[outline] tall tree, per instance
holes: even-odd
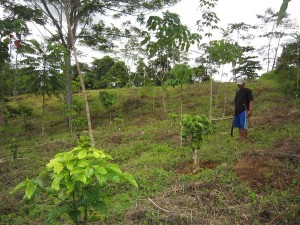
[[[143,58],[139,58],[138,62],[137,60],[136,74],[136,78],[134,80],[134,84],[137,86],[144,86],[148,83],[150,82],[150,78],[147,73],[147,65],[145,63]]]
[[[182,24],[179,15],[168,11],[163,13],[163,18],[156,16],[150,16],[147,22],[147,27],[149,32],[154,32],[154,35],[152,37],[151,33],[144,32],[145,37],[143,41],[142,40],[142,45],[146,45],[146,48],[149,54],[149,58],[156,56],[160,61],[163,57],[167,57],[165,61],[168,65],[159,65],[162,69],[161,76],[158,76],[162,87],[167,73],[169,73],[169,70],[164,70],[169,68],[168,58],[170,57],[174,66],[176,62],[180,62],[180,51],[188,51],[191,45],[194,44],[200,40],[201,36],[195,33],[191,33],[187,26]],[[164,110],[166,113],[165,98],[165,88],[163,94],[163,100]]]
[[[169,82],[173,87],[178,86],[180,86],[180,121],[182,121],[183,117],[183,85],[189,81],[192,75],[192,70],[188,65],[184,64],[176,64],[172,69],[170,72],[172,76],[172,77],[169,81]],[[180,146],[182,146],[182,132],[183,130],[181,126],[180,137]]]
[[[274,9],[268,8],[263,15],[257,15],[257,18],[261,20],[260,30],[261,28],[262,33],[259,37],[266,39],[267,43],[261,47],[261,52],[265,55],[264,59],[267,65],[267,72],[274,69],[276,65],[277,56],[279,52],[279,48],[281,47],[281,42],[284,37],[290,34],[293,30],[297,28],[297,26],[294,22],[289,19],[288,14],[284,15],[280,23],[277,23],[278,13],[274,12]]]
[[[209,38],[209,42],[211,41],[212,31],[220,28],[218,26],[219,19],[215,12],[213,10],[216,5],[218,0],[199,0],[201,11],[201,16],[202,18],[197,21],[198,31],[205,34],[203,35]],[[212,111],[213,89],[213,79],[212,79],[215,69],[213,68],[213,64],[209,54],[205,54],[204,57],[201,57],[201,61],[205,62],[206,64],[205,66],[210,77],[210,106],[209,119],[213,118],[212,117]],[[205,53],[208,45],[201,45],[204,46]]]
[[[223,37],[228,41],[233,41],[238,43],[242,40],[243,41],[253,40],[255,36],[252,33],[251,35],[251,31],[257,29],[257,26],[244,23],[245,22],[240,22],[242,23],[230,23],[227,27],[226,29],[222,29]]]
[[[250,53],[255,50],[254,47],[248,46],[244,47],[242,47],[243,51],[243,54],[239,63],[238,61],[237,67],[235,67],[232,71],[234,75],[237,79],[238,75],[237,77],[238,73],[240,77],[245,77],[248,79],[254,79],[258,77],[258,75],[257,71],[262,69],[261,64],[260,66],[260,61],[257,60],[257,57]]]
[[[255,53],[255,48],[251,45],[251,41],[256,37],[251,33],[252,30],[256,30],[257,26],[246,24],[242,22],[242,23],[229,24],[225,30],[223,30],[223,36],[226,40],[230,41],[231,40],[237,42],[241,46],[243,51],[242,60],[238,62],[232,70],[235,80],[239,76],[243,76],[249,79],[253,79],[259,76],[258,75],[257,71],[262,69],[260,63],[257,59],[258,57]]]

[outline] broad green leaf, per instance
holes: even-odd
[[[84,150],[84,149],[80,151],[77,156],[79,160],[80,159],[84,159],[85,158],[87,154],[87,150]]]
[[[77,165],[79,167],[80,167],[84,168],[89,166],[90,164],[88,161],[84,160],[80,160]]]
[[[96,174],[95,175],[98,181],[100,186],[102,187],[106,184],[107,178],[107,177],[102,175]]]
[[[65,179],[65,183],[68,189],[67,193],[70,194],[72,191],[73,193],[73,191],[75,187],[75,182],[74,181],[69,179]]]
[[[114,176],[110,176],[108,177],[110,181],[111,180],[113,182],[119,183],[121,181],[120,176],[116,175]]]
[[[57,176],[53,181],[51,187],[52,188],[57,191],[60,189],[60,181],[62,180],[63,176]]]
[[[39,177],[43,177],[47,175],[48,173],[48,172],[47,168],[43,168],[39,174]]]
[[[53,168],[56,164],[57,162],[58,164],[59,159],[55,159],[57,158],[50,160],[50,162],[45,166],[48,168]]]
[[[292,0],[283,0],[283,2],[280,8],[278,15],[277,22],[277,24],[278,26],[284,17],[286,13],[287,7],[288,9],[288,3]]]
[[[130,174],[126,172],[124,173],[123,174],[123,178],[132,185],[137,188],[138,188],[138,185],[136,181],[131,174]]]
[[[63,157],[66,162],[67,162],[74,158],[72,153],[70,152],[66,152]]]
[[[94,157],[97,158],[103,159],[107,156],[106,155],[103,151],[92,148],[89,149],[93,152]]]
[[[26,189],[25,192],[26,198],[27,196],[29,200],[30,199],[36,190],[37,186],[37,184],[32,181],[29,180],[27,183]]]
[[[73,161],[66,162],[66,168],[71,171],[73,169],[75,162],[75,160],[71,160]]]
[[[77,168],[73,168],[73,170],[69,173],[72,175],[77,174],[81,174],[82,173],[83,174],[85,169],[80,168],[76,167]]]
[[[104,175],[107,174],[107,170],[102,166],[93,166],[94,169],[99,173]]]
[[[81,174],[75,174],[73,175],[74,179],[80,181],[85,184],[87,183],[87,179],[84,173],[79,173]]]
[[[107,154],[105,154],[105,158],[111,160],[113,160],[113,157],[111,155]]]
[[[100,155],[99,152],[95,151],[93,151],[93,156],[98,159]]]
[[[19,183],[10,193],[10,194],[14,194],[20,190],[21,189],[26,187],[27,183],[29,180],[27,180],[29,179],[25,180]]]
[[[62,171],[63,167],[64,167],[63,164],[57,162],[54,166],[54,172],[58,174]]]
[[[90,178],[94,173],[94,172],[93,168],[87,167],[85,170],[85,174],[87,178]]]
[[[76,147],[72,150],[71,151],[71,152],[75,152],[83,150],[82,149],[82,147],[78,146]]]
[[[122,172],[118,165],[116,164],[109,164],[105,166],[106,169],[116,173],[120,175],[122,174]]]

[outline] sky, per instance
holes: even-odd
[[[220,26],[225,27],[230,23],[236,23],[240,22],[251,23],[253,24],[256,19],[256,14],[263,14],[266,9],[270,7],[275,11],[279,11],[282,1],[283,0],[218,0],[217,6],[214,11],[215,11],[220,20]],[[195,22],[202,16],[199,13],[199,0],[183,0],[175,6],[170,8],[169,10],[178,14],[181,16],[182,23],[187,24],[192,27],[195,26]],[[297,18],[299,25],[300,19],[300,0],[291,0],[288,7],[287,12],[291,14],[291,18]]]
[[[226,28],[229,23],[237,23],[244,22],[248,24],[254,24],[259,21],[256,19],[256,15],[258,14],[262,15],[267,8],[271,7],[275,11],[279,11],[282,1],[283,0],[218,0],[216,8],[213,10],[217,15],[219,17],[220,21],[218,25],[223,28]],[[183,0],[175,6],[164,10],[168,10],[175,13],[179,14],[181,18],[181,22],[189,27],[193,32],[197,32],[196,21],[200,19],[201,17],[199,6],[199,0]],[[290,15],[291,20],[292,19],[296,18],[298,24],[300,25],[300,0],[291,0],[288,7],[287,11]],[[90,50],[83,53],[81,61],[91,62],[93,57],[101,58],[102,54]],[[192,61],[190,66],[195,66]],[[155,13],[153,14],[159,15],[159,13]]]
[[[247,24],[256,24],[260,22],[256,17],[256,15],[263,15],[265,11],[269,8],[276,12],[278,12],[282,3],[282,0],[218,0],[216,8],[212,10],[216,13],[216,14],[220,20],[218,24],[219,27],[226,28],[228,24],[233,23],[239,23],[243,22]],[[181,22],[189,27],[193,32],[197,32],[196,21],[201,18],[199,7],[199,0],[183,0],[175,6],[168,9],[170,11],[179,14],[181,18]],[[288,7],[287,11],[290,15],[289,19],[292,19],[297,22],[297,23],[300,28],[300,0],[291,0]],[[215,79],[224,81],[228,81],[230,76],[231,75],[222,77],[218,76]],[[231,67],[227,65],[227,68],[224,68],[225,73],[230,74]],[[195,66],[195,62],[193,65],[193,60],[191,60],[191,66]],[[220,39],[221,37],[215,37],[214,35],[213,39]]]

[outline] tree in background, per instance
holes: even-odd
[[[210,60],[211,63],[222,67],[226,64],[232,64],[233,66],[237,64],[241,59],[242,55],[242,48],[236,43],[225,42],[224,40],[219,40],[221,41],[211,41],[209,45],[207,47],[206,51],[209,56]],[[210,120],[212,117],[212,97],[213,99],[212,92],[212,86],[211,86],[210,107]],[[218,100],[220,89],[221,82],[218,89],[218,93],[216,99],[216,105]],[[223,115],[225,114],[225,110],[224,109]],[[223,74],[223,69],[222,72]]]
[[[149,74],[147,74],[147,67],[146,63],[145,63],[143,58],[139,58],[137,63],[135,79],[134,78],[133,84],[136,86],[145,86],[151,82]]]
[[[193,72],[191,68],[188,65],[184,64],[176,64],[172,69],[170,72],[171,73],[171,77],[166,83],[174,87],[176,86],[180,86],[180,120],[182,120],[183,112],[183,85],[191,80],[191,77]],[[180,142],[180,146],[182,146],[182,127],[181,129]]]
[[[190,82],[199,82],[199,83],[207,81],[210,79],[209,75],[207,74],[207,70],[204,65],[200,65],[196,67],[194,67],[192,68],[193,72],[193,74],[191,78],[193,80]]]
[[[223,36],[225,40],[234,42],[238,43],[241,47],[243,51],[242,59],[233,67],[232,71],[235,80],[238,77],[244,77],[248,79],[253,79],[258,77],[258,70],[261,70],[262,68],[258,59],[257,60],[258,56],[254,54],[256,50],[251,44],[251,40],[252,42],[256,35],[250,34],[257,29],[257,26],[253,25],[246,24],[244,22],[240,23],[229,24],[226,29],[222,29]]]
[[[21,36],[22,37],[28,34],[28,29],[23,19],[10,17],[8,17],[3,20],[0,20],[0,70],[1,76],[3,75],[1,87],[0,92],[0,100],[4,95],[8,96],[15,95],[23,93],[23,76],[19,73],[18,64],[18,52],[24,44],[21,40]]]
[[[258,27],[262,30],[262,34],[258,36],[267,40],[267,44],[261,47],[260,51],[264,56],[264,60],[267,65],[267,72],[275,69],[277,58],[279,51],[280,46],[281,48],[281,42],[285,36],[290,35],[289,33],[293,32],[297,27],[297,25],[289,19],[288,14],[284,14],[279,24],[277,21],[278,13],[274,12],[271,8],[268,8],[263,15],[257,15],[257,18],[261,20],[262,24]],[[278,42],[274,44],[274,42]]]
[[[200,33],[204,33],[203,36],[208,37],[210,43],[211,40],[212,32],[214,30],[215,30],[219,29],[218,25],[219,19],[215,12],[214,13],[213,9],[217,4],[217,0],[200,0],[200,2],[201,14],[200,12],[201,17],[197,22],[198,30]],[[211,120],[212,116],[212,103],[213,97],[212,99],[213,91],[213,74],[214,74],[216,70],[213,66],[210,56],[207,51],[208,46],[207,44],[203,44],[198,48],[203,51],[203,54],[197,59],[205,66],[207,70],[207,73],[210,77],[210,108],[209,117]]]
[[[109,70],[106,75],[107,79],[109,83],[108,83],[110,87],[114,87],[119,88],[125,87],[129,82],[129,70],[128,68],[123,61],[118,61],[114,63],[114,64]]]
[[[250,46],[245,46],[247,47],[242,47],[243,53],[242,57],[240,62],[238,62],[236,67],[232,69],[232,74],[233,72],[234,77],[244,77],[247,79],[254,79],[259,77],[257,71],[262,69],[262,68],[259,61],[257,60],[257,56],[255,56],[251,53],[255,50],[254,47]]]
[[[105,56],[100,59],[95,59],[92,63],[92,67],[89,73],[87,73],[87,80],[86,84],[88,88],[95,89],[105,88],[109,87],[109,81],[107,75],[108,72],[112,67],[115,63],[115,60],[109,56]]]
[[[99,93],[99,98],[101,102],[101,103],[108,112],[110,115],[109,122],[111,125],[112,121],[112,117],[111,113],[112,113],[111,111],[113,107],[116,102],[116,98],[117,98],[116,94],[114,92],[102,91],[100,92]]]
[[[76,66],[71,67],[73,68],[74,77],[72,83],[72,87],[73,93],[80,93],[81,91],[81,87],[79,74]],[[86,86],[88,78],[87,75],[90,71],[90,68],[88,64],[87,63],[79,62],[79,63],[81,70],[81,71],[84,75],[83,77],[85,85]]]
[[[124,45],[124,47],[120,50],[121,54],[119,55],[123,58],[117,57],[119,61],[124,61],[127,66],[128,66],[129,70],[130,71],[132,71],[131,65],[134,65],[136,68],[136,72],[129,72],[129,82],[131,86],[141,86],[143,81],[143,78],[145,78],[144,73],[141,71],[137,71],[142,68],[137,68],[139,67],[144,63],[143,59],[147,57],[147,53],[141,44],[142,36],[142,31],[140,28],[133,26],[131,21],[127,21],[122,24],[127,32],[125,33],[131,33],[126,38]]]
[[[27,78],[26,87],[29,93],[33,93],[42,96],[42,135],[46,134],[45,133],[45,96],[51,97],[53,94],[57,95],[62,92],[63,88],[63,79],[61,71],[62,71],[61,65],[62,65],[64,50],[65,50],[63,46],[59,44],[52,44],[50,43],[45,45],[35,40],[27,41],[27,45],[22,48],[22,52],[24,59],[20,63],[22,66],[22,73],[26,74]]]
[[[163,13],[163,18],[156,16],[150,16],[147,22],[147,27],[149,32],[154,32],[154,37],[152,37],[151,33],[144,32],[145,39],[142,41],[142,45],[146,45],[146,49],[149,54],[149,58],[152,58],[156,56],[160,63],[158,64],[160,69],[160,74],[157,70],[157,78],[159,79],[161,87],[164,87],[164,83],[167,73],[169,73],[170,64],[168,58],[175,66],[175,62],[180,62],[180,51],[188,51],[191,45],[199,41],[201,37],[195,33],[191,33],[187,26],[181,24],[180,18],[177,14],[167,11]],[[165,89],[163,89],[163,98],[164,112],[166,112],[165,95]]]
[[[296,34],[294,40],[284,46],[282,53],[278,60],[275,72],[279,77],[279,80],[282,85],[282,89],[285,94],[290,96],[294,96],[297,99],[300,93],[299,92],[299,87],[300,59],[300,35]]]

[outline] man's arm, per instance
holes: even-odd
[[[253,108],[254,102],[252,99],[249,103],[248,117],[251,116],[251,115]]]

